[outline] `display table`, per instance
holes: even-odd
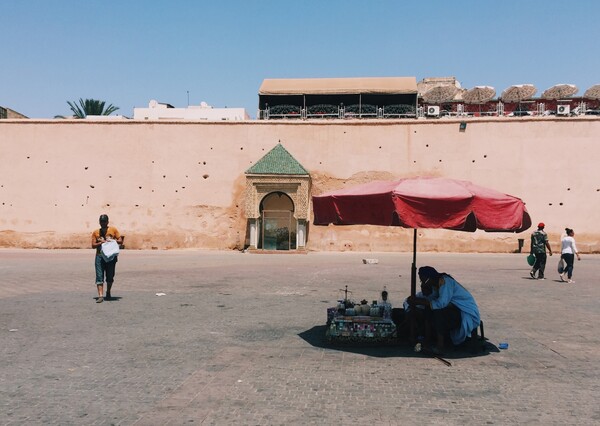
[[[331,341],[374,342],[380,342],[387,341],[396,337],[396,326],[391,319],[385,319],[381,317],[361,316],[351,316],[335,315],[328,323],[328,327],[326,331],[327,338]]]

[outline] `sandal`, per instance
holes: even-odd
[[[101,297],[99,297],[96,299],[96,303],[102,303],[104,300],[104,298],[100,296]]]

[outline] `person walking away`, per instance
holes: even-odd
[[[108,241],[116,240],[119,245],[123,244],[123,239],[116,227],[109,226],[109,219],[106,214],[102,214],[99,218],[100,228],[93,231],[92,236],[92,248],[96,249],[95,264],[96,283],[98,294],[97,303],[102,303],[104,300],[103,294],[104,280],[106,279],[107,288],[106,295],[107,300],[111,299],[111,289],[114,282],[115,268],[118,259],[116,255],[111,261],[105,261],[102,256],[101,251],[102,244]]]
[[[536,279],[536,272],[538,272],[538,279],[543,280],[545,279],[544,274],[547,257],[546,250],[547,249],[550,256],[552,256],[552,250],[549,243],[547,234],[544,232],[545,225],[542,221],[538,225],[538,229],[532,233],[531,238],[530,254],[534,255],[536,259],[530,274],[531,278]]]
[[[575,255],[580,262],[581,259],[577,249],[574,237],[574,233],[573,229],[565,228],[566,235],[562,238],[561,243],[561,258],[565,261],[566,265],[564,272],[560,276],[561,281],[566,281],[569,283],[573,283],[576,282],[572,280],[572,276],[574,263],[574,259]]]

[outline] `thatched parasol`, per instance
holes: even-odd
[[[429,90],[423,94],[423,99],[425,103],[430,104],[437,104],[452,101],[460,89],[454,85],[440,85],[442,86],[437,86]]]
[[[579,90],[576,85],[570,84],[557,84],[547,89],[542,93],[541,97],[545,99],[553,100],[570,97],[574,95]]]
[[[533,97],[537,91],[537,89],[534,85],[530,84],[521,84],[519,85],[513,85],[509,87],[503,91],[500,97],[504,102],[520,102],[529,99]]]
[[[596,84],[587,89],[583,96],[583,98],[594,99],[600,99],[600,84]]]
[[[467,90],[463,95],[463,99],[465,103],[476,104],[483,104],[493,99],[496,94],[496,92],[494,88],[490,86],[476,86]]]

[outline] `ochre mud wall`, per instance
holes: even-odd
[[[535,224],[543,220],[556,250],[564,227],[574,228],[581,251],[600,252],[600,231],[596,219],[600,204],[600,171],[596,163],[599,157],[600,120],[591,117],[534,119],[520,118],[468,119],[466,131],[459,131],[460,120],[339,121],[295,122],[257,121],[238,123],[109,121],[46,120],[1,120],[0,125],[0,247],[89,248],[91,235],[100,213],[106,213],[126,237],[127,248],[181,248],[242,249],[248,241],[244,208],[245,170],[280,142],[311,173],[313,194],[371,180],[421,175],[442,176],[468,180],[523,198]],[[307,247],[312,250],[411,251],[412,230],[376,227],[322,227],[309,225]],[[529,234],[496,234],[419,230],[419,251],[509,252],[518,249],[518,238],[524,238],[527,251]]]

